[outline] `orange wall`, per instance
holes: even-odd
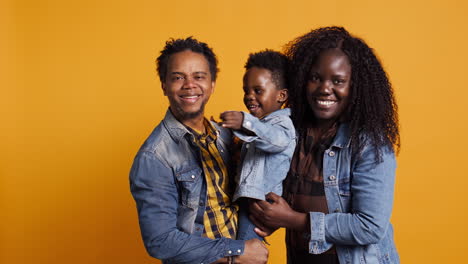
[[[221,0],[199,1],[90,1],[47,1],[7,0],[0,3],[0,232],[0,263],[160,263],[146,255],[140,237],[135,207],[129,191],[128,172],[137,149],[153,128],[162,118],[168,104],[155,73],[154,61],[167,38],[193,35],[210,44],[219,56],[221,70],[215,94],[208,105],[207,115],[216,115],[226,109],[243,109],[241,83],[244,63],[249,52],[267,48],[279,49],[291,39],[319,26],[342,25],[368,42],[381,57],[394,85],[400,109],[402,137],[402,148],[399,159],[393,221],[396,231],[396,241],[403,263],[454,263],[459,261],[468,248],[466,241],[468,217],[466,189],[468,185],[467,134],[467,99],[466,65],[468,58],[468,7],[466,1],[405,1],[338,0],[332,1],[227,1]],[[284,247],[280,233],[271,238],[271,263],[285,263]]]

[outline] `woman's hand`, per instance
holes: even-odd
[[[269,235],[277,229],[283,227],[294,230],[303,231],[308,229],[308,214],[294,211],[282,197],[270,192],[266,197],[267,201],[255,201],[250,204],[250,210],[251,214],[250,218],[253,223],[260,229],[257,233],[261,236],[265,235]]]

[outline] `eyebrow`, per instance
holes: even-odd
[[[202,71],[197,71],[199,72],[194,72],[194,74],[202,74],[206,75],[209,73]]]
[[[185,73],[181,72],[172,72],[169,74],[174,75],[178,74],[181,75],[186,75]],[[203,71],[199,71],[197,72],[192,73],[195,74],[199,74],[208,75],[208,73]]]
[[[184,73],[180,72],[172,72],[169,74],[174,75],[178,75],[176,74],[182,75],[186,75]]]

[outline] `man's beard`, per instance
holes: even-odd
[[[175,110],[177,111],[177,117],[181,119],[180,121],[187,120],[197,117],[203,114],[205,108],[206,102],[203,102],[200,107],[197,111],[191,112],[185,112],[180,106],[176,104]]]

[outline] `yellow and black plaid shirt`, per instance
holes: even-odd
[[[228,193],[230,189],[228,172],[223,160],[216,146],[215,142],[217,138],[216,130],[209,121],[205,119],[204,124],[206,129],[206,133],[202,135],[201,133],[195,130],[188,128],[194,135],[196,145],[200,148],[203,168],[207,185],[207,200],[204,217],[204,236],[213,239],[223,237],[236,239],[237,229],[237,207],[231,203],[232,194]]]

